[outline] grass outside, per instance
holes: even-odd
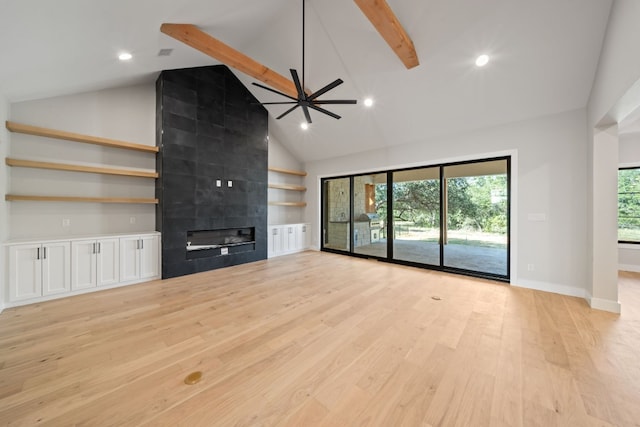
[[[507,234],[491,233],[462,230],[448,230],[448,243],[455,244],[506,249],[507,241]],[[396,240],[417,240],[437,243],[439,239],[439,229],[422,228],[407,224],[399,224],[395,224],[396,229],[395,236]]]
[[[619,228],[618,231],[618,240],[621,241],[640,242],[640,229]]]

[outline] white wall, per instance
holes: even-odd
[[[503,154],[513,154],[512,167],[513,200],[512,213],[512,261],[511,282],[516,285],[552,291],[577,296],[586,296],[587,264],[586,234],[587,224],[586,178],[587,164],[586,109],[573,111],[445,138],[366,152],[339,158],[307,163],[308,206],[305,212],[307,221],[312,223],[312,245],[319,247],[320,214],[319,199],[320,177],[324,177],[359,172],[371,172],[399,167],[435,164],[441,162],[474,159]],[[528,216],[532,213],[545,213],[546,221],[529,221]],[[534,271],[527,271],[526,264],[534,264]]]
[[[9,105],[0,92],[0,161],[0,190],[0,243],[7,241],[8,229],[8,221],[7,202],[5,202],[5,195],[9,187],[9,179],[8,168],[3,160],[7,155],[9,151],[9,141],[8,132],[5,127],[4,124],[8,116]],[[5,270],[6,266],[5,259],[4,247],[0,244],[0,312],[3,308],[6,289],[6,274]]]
[[[636,167],[640,166],[640,133],[624,133],[619,135],[619,167],[632,166]],[[622,244],[618,244],[618,270],[640,272],[640,245]]]
[[[12,121],[44,127],[155,146],[155,85],[151,84],[113,89],[11,104],[9,116]],[[109,233],[155,231],[155,206],[134,204],[64,203],[39,202],[9,202],[9,239],[35,238]],[[12,167],[11,172],[11,193],[21,194],[111,197],[132,197],[153,198],[155,193],[154,180],[137,178]],[[127,168],[155,169],[155,158],[152,154],[12,133],[10,133],[10,157],[57,162],[65,162]],[[62,227],[62,219],[70,219],[70,227]]]
[[[616,127],[606,127],[618,123],[639,106],[640,94],[640,57],[637,53],[640,36],[640,3],[636,0],[615,0],[612,7],[594,83],[588,104],[588,180],[588,242],[590,253],[589,260],[588,295],[592,307],[613,311],[620,311],[617,295],[617,278],[618,258],[608,256],[616,252],[617,238],[616,186],[612,186],[612,176],[617,176],[618,158],[618,141]],[[615,150],[615,155],[609,155]]]
[[[268,166],[303,171],[302,165],[273,135],[269,135]],[[268,208],[268,224],[272,225],[303,222],[304,212],[300,207],[274,206],[269,205]],[[268,191],[268,200],[271,201],[289,202],[304,201],[306,193],[288,190],[274,189],[269,188]],[[298,185],[302,185],[303,181],[302,177],[269,171],[268,178],[269,183]]]

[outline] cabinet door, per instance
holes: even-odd
[[[296,249],[301,251],[307,249],[309,246],[309,241],[308,224],[297,224],[297,240]]]
[[[296,233],[296,225],[288,225],[284,227],[285,232],[284,241],[284,246],[283,251],[288,252],[295,251],[297,242]]]
[[[140,243],[138,237],[125,237],[120,239],[120,280],[124,282],[136,280],[140,277],[139,266],[139,249]]]
[[[140,247],[139,251],[140,257],[140,278],[149,278],[159,276],[159,240],[158,236],[142,236],[140,239]]]
[[[95,240],[71,241],[71,251],[72,255],[71,262],[72,267],[71,286],[72,290],[91,288],[96,286],[96,255],[97,245]]]
[[[9,260],[10,258],[9,272],[10,300],[14,301],[27,299],[42,296],[42,264],[40,258],[42,250],[40,244],[27,244],[23,245],[15,245],[9,247]]]
[[[271,226],[273,227],[269,227],[268,246],[268,257],[278,256],[282,250],[282,233],[283,227]]]
[[[117,284],[120,280],[119,255],[119,239],[101,239],[96,242],[97,247],[96,262],[96,279],[98,286],[110,285]]]
[[[71,257],[70,242],[59,242],[57,243],[49,243],[42,246],[42,295],[48,295],[69,292],[71,288]]]

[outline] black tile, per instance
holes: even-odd
[[[176,129],[184,131],[195,134],[197,129],[196,124],[195,118],[188,118],[173,114],[165,110],[163,113],[163,129]],[[163,138],[163,145],[165,142]]]
[[[196,162],[192,160],[188,160],[180,158],[166,157],[163,162],[163,174],[192,175],[196,174]]]
[[[169,81],[164,80],[162,87],[162,91],[163,101],[164,103],[164,98],[170,98],[197,105],[197,91],[194,89],[190,89]]]
[[[208,123],[204,121],[197,121],[197,135],[200,135],[213,138],[220,138],[224,133],[224,128],[222,127],[222,123]]]
[[[163,105],[163,110],[164,112],[191,119],[197,119],[197,109],[196,105],[168,97],[164,97],[165,101]]]

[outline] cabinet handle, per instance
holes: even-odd
[[[43,259],[46,259],[47,257],[47,249],[45,246],[43,249]]]
[[[138,238],[136,241],[136,249],[139,250],[140,248],[140,241]]]
[[[101,253],[101,243],[97,243],[97,252],[98,254]]]
[[[92,246],[92,254],[95,254],[96,252],[96,243],[93,243]]]
[[[305,224],[302,228],[302,232],[306,232],[306,226]]]
[[[277,235],[278,233],[278,229],[276,228],[275,227],[272,231],[273,235]]]
[[[144,249],[144,243],[143,239],[140,239],[140,249]]]
[[[36,259],[39,260],[40,258],[40,249],[38,246],[37,250],[37,254]]]

